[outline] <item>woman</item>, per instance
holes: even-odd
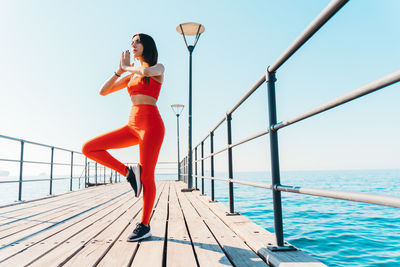
[[[132,234],[128,236],[128,241],[136,241],[151,236],[149,222],[155,199],[156,191],[154,172],[165,131],[164,124],[157,108],[156,104],[164,77],[164,65],[157,63],[158,55],[155,43],[152,37],[142,33],[133,35],[131,46],[133,57],[140,61],[140,67],[130,63],[130,54],[128,50],[122,53],[118,70],[104,84],[99,93],[104,96],[127,87],[133,105],[131,111],[128,124],[120,128],[94,138],[85,143],[82,148],[82,152],[89,158],[99,163],[115,170],[127,178],[135,192],[135,196],[139,197],[143,184],[143,210],[141,222],[136,224],[136,227]],[[139,144],[140,156],[140,165],[132,167],[128,167],[110,155],[106,150],[128,147]],[[121,77],[124,72],[131,74]]]

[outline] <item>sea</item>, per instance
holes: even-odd
[[[284,240],[329,266],[400,266],[400,209],[376,205],[286,192],[282,192],[282,201]],[[314,188],[378,194],[400,197],[400,170],[337,170],[333,171],[281,171],[281,184],[309,188]],[[250,219],[270,232],[274,232],[272,193],[271,190],[242,185],[234,183],[234,207],[236,211]],[[46,196],[49,192],[49,181],[27,183],[23,183],[23,199],[31,199]],[[271,174],[267,172],[235,172],[233,179],[265,184],[271,184]],[[0,205],[15,201],[18,196],[18,184],[0,184],[1,195]],[[215,181],[215,199],[229,206],[228,183],[221,181]],[[53,193],[58,194],[68,191],[70,181],[66,179],[53,181]],[[73,191],[83,187],[84,179],[73,179]],[[176,179],[176,175],[170,174],[158,174],[156,180]],[[205,193],[211,195],[210,180],[204,179]],[[227,178],[227,173],[216,173],[215,177]],[[201,189],[201,179],[197,179],[197,187]]]
[[[329,266],[400,266],[400,209],[391,207],[292,193],[282,191],[282,201],[284,240]],[[400,170],[348,170],[338,171],[281,171],[281,184],[309,188],[314,188],[378,194],[400,197]],[[234,183],[234,210],[247,217],[270,232],[274,232],[272,192],[271,190],[242,185]],[[267,172],[236,172],[233,179],[258,183],[271,184],[271,174]],[[228,182],[215,181],[215,199],[229,206]],[[210,195],[211,189],[209,180],[205,179],[205,193]],[[227,173],[217,173],[214,177],[227,177]],[[201,180],[199,179],[197,188],[201,188]]]

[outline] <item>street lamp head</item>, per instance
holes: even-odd
[[[183,37],[186,45],[190,53],[191,52],[192,52],[201,34],[204,32],[205,28],[204,26],[198,23],[192,22],[186,22],[188,23],[183,23],[178,25],[176,28],[177,32],[181,34]],[[186,40],[186,36],[195,36],[195,40],[193,45],[188,45]]]
[[[177,116],[179,116],[181,113],[184,107],[184,105],[180,104],[174,104],[172,105],[171,106],[171,107]]]
[[[198,23],[192,22],[186,22],[188,23],[183,23],[178,25],[175,29],[179,32],[177,33],[183,34],[187,36],[190,36],[200,34],[204,32],[205,28],[204,26]]]

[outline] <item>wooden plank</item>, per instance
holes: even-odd
[[[175,182],[167,181],[165,186],[150,221],[151,230],[152,236],[148,239],[141,241],[137,251],[135,255],[131,266],[162,266],[163,261],[164,247],[165,236],[166,230],[167,214],[168,202],[169,190],[170,184]]]
[[[58,218],[58,221],[54,221],[53,223],[46,225],[39,225],[35,227],[29,228],[29,232],[25,231],[22,231],[1,239],[1,246],[14,242],[23,238],[30,235],[32,233],[39,232],[47,227],[48,227],[68,218],[74,214],[76,214],[92,207],[99,203],[103,202],[120,194],[122,188],[116,188],[119,190],[112,190],[109,194],[105,194],[101,191],[97,196],[93,197],[86,201],[81,203],[81,204],[78,210],[71,209],[71,213],[64,214],[63,216]],[[64,200],[67,201],[69,200]]]
[[[128,199],[120,205],[112,209],[105,213],[99,214],[97,216],[93,216],[91,223],[79,228],[75,227],[65,232],[57,237],[58,241],[50,240],[42,245],[38,246],[34,249],[29,250],[29,258],[28,253],[24,253],[19,257],[18,266],[30,264],[33,266],[56,266],[65,261],[68,257],[72,255],[79,249],[84,246],[110,225],[115,220],[119,218],[125,210],[133,207],[133,209],[138,209],[139,207],[138,201],[134,202],[132,199]]]
[[[28,231],[32,232],[37,229],[42,229],[49,225],[61,220],[70,213],[80,209],[85,208],[85,204],[89,201],[93,201],[99,198],[100,194],[93,195],[91,194],[75,196],[71,195],[71,199],[67,199],[56,203],[60,207],[47,205],[41,207],[50,211],[48,212],[36,212],[37,215],[31,215],[32,217],[28,218],[24,215],[21,220],[15,222],[7,225],[0,225],[0,240],[15,234],[18,233],[20,234],[24,232]],[[116,191],[117,188],[113,188],[108,190]],[[15,221],[18,218],[14,218]]]
[[[74,192],[59,198],[55,197],[42,200],[36,202],[31,205],[24,205],[16,207],[9,207],[8,211],[0,212],[0,225],[1,225],[19,218],[28,218],[38,213],[45,212],[49,212],[53,208],[62,207],[62,203],[66,204],[65,200],[78,199],[78,198],[96,194],[98,190],[87,190],[85,189],[78,192]],[[111,189],[109,188],[103,187],[98,189],[104,192]]]
[[[226,225],[216,216],[209,209],[204,203],[195,198],[195,196],[200,193],[198,191],[194,191],[186,195],[187,199],[191,204],[195,208],[209,228],[213,233],[215,237],[224,250],[226,254],[235,266],[267,266],[267,264],[253,251]],[[181,183],[181,188],[184,185]]]
[[[295,251],[275,252],[270,251],[267,247],[269,245],[275,245],[276,243],[274,235],[252,221],[244,215],[226,216],[229,211],[228,207],[219,202],[210,203],[211,199],[209,196],[201,196],[199,192],[193,192],[192,194],[205,205],[233,231],[254,251],[265,261],[272,266],[283,266],[287,265],[294,266],[327,266],[300,250]],[[289,243],[285,242],[285,245],[290,245]]]
[[[18,203],[13,203],[4,205],[0,207],[0,216],[5,215],[9,215],[18,213],[26,211],[32,208],[37,208],[43,205],[47,205],[49,203],[53,203],[67,199],[71,198],[71,196],[78,196],[83,194],[86,195],[92,191],[96,192],[101,188],[107,191],[107,187],[113,186],[116,184],[112,184],[112,185],[93,187],[86,188],[57,195],[50,195],[46,197],[26,201],[22,201]]]
[[[132,257],[136,252],[138,248],[140,242],[126,242],[126,238],[132,231],[133,227],[136,227],[132,220],[129,225],[120,236],[118,240],[110,250],[103,258],[98,265],[101,266],[117,266],[128,265]],[[157,196],[162,192],[162,188],[157,190]],[[158,187],[158,188],[162,187],[160,182]],[[162,186],[165,186],[166,181]]]
[[[184,216],[188,226],[190,235],[193,242],[198,261],[200,266],[232,266],[229,260],[226,256],[211,232],[206,225],[203,219],[197,212],[193,207],[188,200],[186,196],[188,193],[183,192],[179,189],[183,188],[174,183],[174,185],[177,190],[178,200],[182,209]]]
[[[102,260],[103,256],[107,254],[112,247],[118,240],[122,239],[127,246],[124,250],[120,248],[119,251],[120,253],[114,258],[115,262],[109,266],[117,266],[126,265],[125,263],[130,261],[132,254],[132,244],[126,241],[126,236],[122,235],[126,229],[133,231],[128,227],[133,224],[133,220],[138,220],[142,208],[133,210],[132,208],[111,225],[107,229],[92,240],[66,263],[64,266],[86,266],[95,265]],[[127,252],[125,256],[120,255],[122,250]],[[156,199],[159,197],[161,192],[157,192]],[[160,182],[158,187],[161,187],[164,182]],[[137,204],[140,206],[140,202]]]
[[[116,199],[111,199],[105,194],[103,195],[104,199],[100,200],[97,207],[95,206],[79,214],[71,215],[70,219],[36,235],[30,237],[29,239],[20,241],[12,246],[3,247],[0,251],[0,263],[9,262],[14,258],[24,257],[23,253],[26,253],[42,246],[47,243],[55,244],[63,240],[60,236],[71,235],[95,221],[98,217],[108,213],[109,211],[113,209],[122,202],[125,202],[133,196],[132,194],[128,194],[122,191],[122,186],[120,194],[114,197]]]
[[[169,200],[169,207],[168,230],[167,255],[167,266],[183,266],[188,267],[197,265],[190,238],[186,228],[182,213],[177,199],[175,187],[171,185],[170,189]]]

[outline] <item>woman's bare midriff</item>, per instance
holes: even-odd
[[[157,99],[156,99],[153,97],[147,95],[139,94],[135,94],[137,95],[132,95],[131,98],[133,105],[147,104],[148,105],[156,105]]]

